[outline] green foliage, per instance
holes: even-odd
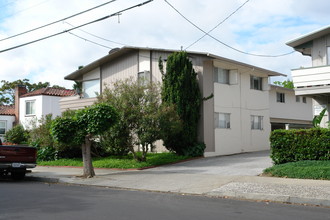
[[[152,148],[155,141],[161,139],[163,133],[161,129],[165,126],[169,126],[176,127],[172,123],[177,123],[175,120],[175,111],[172,109],[161,105],[159,86],[155,84],[139,84],[136,80],[128,79],[123,81],[118,81],[114,83],[112,89],[107,88],[103,91],[102,95],[98,97],[100,103],[108,103],[115,107],[119,112],[119,122],[101,137],[101,143],[105,144],[104,140],[107,140],[108,149],[115,149],[123,152],[128,149],[134,156],[137,161],[146,161],[146,154],[149,150],[149,146]],[[142,149],[142,154],[138,155],[136,152],[135,146],[140,146]],[[167,129],[167,133],[172,133],[171,129]]]
[[[186,52],[181,51],[174,53],[168,57],[166,68],[166,73],[163,77],[162,96],[162,102],[175,105],[178,114],[183,124],[183,128],[181,132],[173,135],[169,135],[164,139],[164,144],[166,148],[180,155],[183,155],[190,152],[195,152],[187,149],[197,146],[197,141],[198,123],[200,116],[201,94],[199,88],[196,74],[193,68],[192,62],[190,61]],[[163,66],[160,63],[159,66]]]
[[[54,146],[54,142],[53,138],[50,133],[50,129],[52,121],[52,116],[53,115],[49,114],[40,119],[38,122],[39,126],[34,125],[30,131],[29,134],[29,144],[34,146],[45,147],[52,147]]]
[[[327,110],[325,107],[320,113],[319,115],[314,116],[312,123],[313,123],[314,128],[316,128],[320,127],[321,122]]]
[[[293,81],[287,80],[283,81],[275,81],[274,84],[277,85],[281,86],[285,88],[294,89],[294,86]]]
[[[314,129],[288,130],[276,130],[272,132],[270,137],[271,147],[271,158],[275,164],[281,164],[291,162],[306,160],[330,160],[330,130],[322,128],[312,128]]]
[[[47,147],[39,147],[37,153],[38,162],[39,161],[48,161],[57,160],[58,158],[58,152],[54,147],[50,146],[45,146]]]
[[[188,155],[192,157],[196,157],[203,156],[204,152],[204,151],[206,147],[205,143],[202,142],[195,144],[195,146],[188,148],[183,149],[185,150],[183,154],[186,155]]]
[[[118,117],[118,115],[116,111],[111,105],[104,103],[99,103],[77,111],[75,116],[75,120],[80,130],[84,130],[86,134],[96,135],[100,135],[103,133],[117,121]]]
[[[28,131],[25,130],[23,126],[19,124],[19,125],[14,126],[14,127],[6,132],[5,137],[5,141],[17,144],[26,143],[28,139],[29,134]]]
[[[24,79],[22,80],[20,79],[15,81],[10,82],[5,80],[1,80],[0,95],[0,105],[11,105],[15,103],[15,87],[19,85],[27,86],[26,87],[28,92],[31,92],[38,89],[47,87],[51,86],[49,82],[43,82],[45,83],[40,82],[36,83],[31,83],[30,84],[29,79]],[[52,86],[55,88],[64,88],[57,85]]]
[[[68,145],[79,145],[83,143],[84,142],[84,138],[86,134],[84,127],[80,128],[78,122],[74,118],[64,117],[58,117],[53,120],[51,127],[51,133],[55,140],[61,143]]]
[[[264,173],[270,175],[280,177],[296,178],[303,179],[315,179],[330,180],[330,162],[329,160],[323,161],[311,161],[305,160],[307,161],[292,162],[273,166],[264,170]]]
[[[139,162],[135,160],[132,154],[124,156],[114,156],[99,158],[93,158],[93,166],[99,168],[109,168],[126,169],[130,169],[134,168],[136,169],[156,166],[173,163],[192,158],[187,156],[180,156],[173,153],[147,153],[148,160],[144,162]],[[54,161],[42,161],[38,162],[38,165],[45,166],[79,166],[81,167],[83,163],[81,159],[73,158],[75,159],[61,159]]]

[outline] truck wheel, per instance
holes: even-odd
[[[11,172],[11,176],[13,180],[20,180],[24,179],[26,173],[26,169],[20,169],[18,170],[14,170]]]

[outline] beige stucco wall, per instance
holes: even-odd
[[[294,90],[283,88],[276,86],[272,86],[269,94],[270,108],[270,117],[276,119],[284,119],[286,123],[290,120],[294,121],[299,120],[305,123],[307,121],[312,121],[313,117],[313,113],[312,98],[306,96],[306,103],[302,102],[303,97],[300,97],[300,102],[296,102],[296,98]],[[285,103],[277,102],[277,92],[285,94]],[[275,122],[279,122],[278,120]]]
[[[217,83],[213,83],[214,91],[214,112],[223,113],[230,113],[230,121],[231,125],[230,129],[215,128],[213,121],[214,143],[214,151],[206,151],[205,156],[225,155],[246,152],[256,151],[269,149],[270,122],[269,119],[269,95],[268,86],[264,86],[268,81],[266,74],[256,73],[252,72],[256,76],[263,77],[263,91],[259,91],[250,89],[250,78],[251,72],[246,72],[244,69],[233,69],[236,74],[234,75],[236,79],[231,85]],[[263,130],[251,130],[251,115],[263,116]],[[224,66],[219,62],[214,62],[215,66],[222,68],[230,69],[229,65]],[[213,71],[209,73],[213,76]]]

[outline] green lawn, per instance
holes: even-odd
[[[306,179],[311,179],[330,180],[330,160],[326,160],[328,161],[303,161],[287,163],[273,166],[264,170],[264,174],[272,176],[281,177],[293,178]]]
[[[141,168],[153,166],[157,166],[176,162],[191,158],[186,156],[179,156],[175,154],[171,153],[148,153],[146,162],[136,162],[131,155],[123,157],[114,156],[102,158],[93,158],[93,166],[96,168],[115,168],[124,169]],[[76,166],[80,167],[83,166],[82,159],[80,158],[76,158],[74,159],[61,159],[54,161],[38,161],[38,165],[45,166]]]

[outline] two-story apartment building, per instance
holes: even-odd
[[[310,56],[312,61],[312,67],[303,67],[296,69],[291,70],[293,80],[295,87],[295,91],[296,95],[301,96],[307,96],[313,98],[314,115],[318,115],[324,107],[329,110],[330,93],[330,26],[321,29],[307,34],[295,39],[288,42],[286,44],[292,47],[297,51],[302,53],[302,55]],[[329,111],[328,110],[327,115],[322,122],[322,126],[326,127],[327,126],[326,122],[329,121]]]
[[[199,86],[203,97],[207,97],[212,94],[214,95],[212,99],[207,100],[202,103],[200,124],[199,129],[199,140],[205,142],[206,145],[205,156],[209,156],[222,155],[263,150],[269,149],[269,136],[271,128],[270,124],[269,107],[269,89],[268,78],[271,76],[278,76],[283,74],[207,53],[188,52],[188,55],[193,64],[194,68],[198,75]],[[162,82],[162,75],[158,66],[158,61],[160,57],[164,60],[165,65],[168,56],[175,51],[171,50],[132,47],[125,47],[108,52],[109,54],[85,66],[66,76],[65,79],[82,83],[82,96],[68,97],[60,99],[61,111],[68,109],[76,109],[93,104],[97,93],[102,93],[103,89],[117,80],[124,79],[130,77],[137,80],[140,77],[148,78],[150,82]]]

